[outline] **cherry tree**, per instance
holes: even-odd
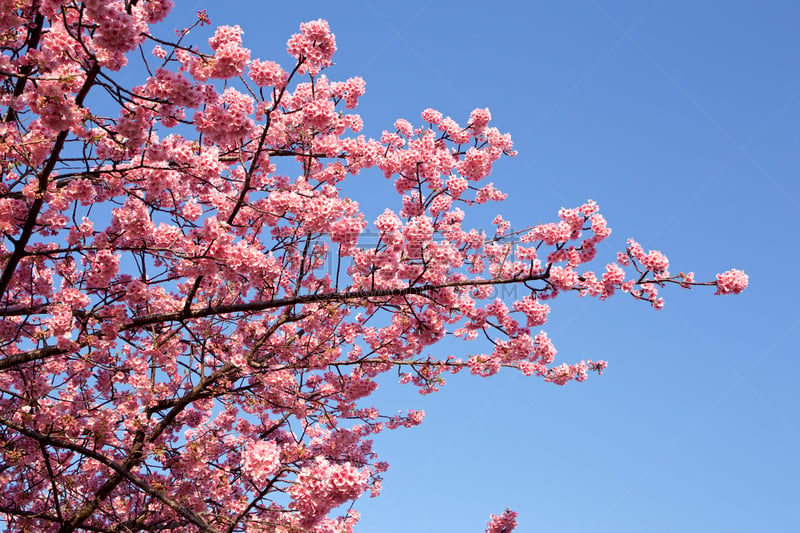
[[[490,125],[490,111],[478,108],[460,122],[428,108],[414,121],[400,119],[377,140],[360,135],[363,120],[353,112],[366,87],[360,77],[335,82],[323,74],[337,48],[334,36],[323,19],[306,23],[288,41],[288,64],[259,59],[243,44],[240,27],[221,26],[199,47],[188,43],[191,29],[211,22],[201,11],[195,25],[163,39],[149,27],[163,20],[172,7],[170,0],[0,0],[0,111],[0,240],[0,522],[6,531],[350,532],[360,517],[351,504],[363,494],[378,495],[386,464],[377,460],[370,437],[384,430],[419,425],[424,413],[385,414],[370,405],[369,396],[388,374],[426,394],[438,390],[449,372],[491,376],[506,367],[560,386],[606,368],[605,361],[556,362],[556,348],[543,329],[550,311],[547,300],[570,293],[603,299],[622,293],[660,309],[663,287],[713,286],[718,294],[739,294],[748,283],[745,273],[731,269],[709,282],[696,282],[692,273],[671,274],[667,257],[633,242],[598,268],[592,267],[599,243],[612,233],[595,202],[559,210],[552,221],[512,232],[510,222],[497,215],[489,232],[468,226],[467,214],[477,204],[501,201],[506,195],[486,180],[496,160],[514,154],[511,137]],[[378,169],[391,181],[398,196],[375,220],[367,220],[356,200],[343,196],[343,182],[366,169]],[[448,336],[474,342],[462,357],[436,355],[435,345]],[[487,532],[508,532],[516,525],[516,513],[507,511],[490,519]],[[126,86],[116,80],[131,60],[130,72],[146,71],[138,86]],[[516,302],[497,298],[497,285],[519,287]]]

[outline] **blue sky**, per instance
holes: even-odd
[[[712,290],[666,291],[666,308],[659,312],[622,296],[603,303],[568,295],[555,301],[547,329],[563,360],[606,359],[611,364],[604,376],[558,388],[508,372],[487,380],[457,375],[440,393],[422,398],[411,389],[385,383],[375,398],[385,409],[423,408],[428,414],[422,427],[388,433],[377,440],[377,452],[391,464],[381,498],[358,502],[362,532],[481,531],[490,513],[510,507],[520,513],[519,532],[800,531],[800,517],[794,509],[800,496],[800,420],[795,368],[800,340],[799,288],[791,274],[800,259],[795,233],[800,206],[797,170],[800,166],[800,4],[793,2],[728,2],[575,0],[567,2],[431,2],[319,1],[260,3],[230,0],[200,3],[180,2],[167,25],[189,25],[198,9],[207,9],[213,25],[240,24],[253,56],[289,64],[284,44],[302,21],[325,17],[336,35],[339,51],[327,76],[336,80],[359,74],[368,81],[359,109],[368,135],[377,137],[401,116],[419,124],[419,112],[431,106],[463,122],[474,107],[490,107],[494,125],[511,132],[520,155],[497,165],[492,179],[510,198],[483,214],[501,212],[518,227],[553,219],[558,209],[596,199],[615,234],[600,247],[600,259],[612,259],[630,236],[670,257],[673,272],[694,270],[700,280],[734,267],[748,272],[752,285],[739,297],[715,297]],[[372,218],[397,201],[376,192],[386,185],[381,176],[355,177],[352,195]],[[465,353],[462,344],[444,344],[440,355]]]

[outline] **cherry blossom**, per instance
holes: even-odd
[[[509,533],[517,526],[517,513],[507,509],[499,516],[492,515],[485,531],[487,533]]]
[[[512,371],[560,386],[606,370],[606,360],[563,361],[543,326],[558,307],[545,302],[555,298],[628,296],[662,309],[667,288],[716,287],[716,294],[740,294],[749,277],[737,268],[717,275],[715,281],[697,282],[693,272],[672,275],[666,255],[632,240],[609,260],[594,262],[612,231],[594,201],[563,208],[541,222],[483,218],[473,206],[503,201],[502,183],[489,182],[495,162],[516,154],[511,136],[492,125],[491,111],[482,107],[457,120],[429,107],[415,120],[399,118],[374,140],[363,133],[365,120],[354,112],[367,87],[363,78],[328,79],[337,42],[326,20],[307,21],[287,42],[288,58],[253,59],[240,26],[219,26],[207,42],[191,43],[194,28],[212,23],[204,10],[192,26],[172,32],[156,28],[174,6],[170,1],[0,2],[0,74],[7,90],[0,94],[0,440],[0,519],[6,531],[352,532],[359,521],[357,498],[379,495],[387,465],[373,448],[373,434],[422,424],[423,410],[385,411],[372,406],[371,397],[388,376],[427,395],[440,390],[448,375],[464,371],[483,377]],[[342,184],[367,168],[383,174],[396,195],[377,217],[367,217],[359,202],[374,201],[369,194],[348,198]],[[508,510],[490,519],[487,533],[509,533],[516,525],[516,513]],[[450,335],[468,343],[460,355],[437,356],[434,347]],[[513,297],[497,297],[507,285],[518,290]]]
[[[716,275],[717,280],[716,282],[717,290],[716,294],[738,294],[746,288],[749,282],[749,278],[742,270],[735,269]],[[691,280],[690,276],[684,276],[684,283],[691,283]]]

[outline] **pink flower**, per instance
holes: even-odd
[[[434,232],[434,228],[429,217],[425,216],[418,216],[413,218],[406,227],[404,231],[404,235],[407,241],[410,246],[421,246],[431,241]]]
[[[318,456],[312,465],[301,469],[294,484],[287,490],[293,501],[292,505],[299,513],[301,517],[300,523],[304,528],[308,528],[319,522],[328,511],[345,502],[356,498],[366,489],[369,473],[365,470],[360,471],[349,463],[337,464],[332,464],[322,457]]]
[[[649,270],[655,273],[660,273],[666,271],[669,267],[669,262],[666,256],[659,251],[653,250],[648,253],[642,260],[643,265]]]
[[[412,135],[413,131],[413,128],[410,122],[404,119],[398,119],[394,124],[395,129],[397,130],[399,134],[407,137]]]
[[[695,281],[694,276],[695,276],[694,272],[685,273],[681,272],[680,275],[681,281],[680,285],[684,288],[690,288]]]
[[[579,284],[579,277],[578,273],[571,269],[567,269],[556,266],[551,268],[549,281],[559,290],[569,290]]]
[[[624,283],[625,279],[625,272],[617,263],[611,263],[606,266],[606,271],[602,277],[602,282],[605,287],[605,291],[604,296],[613,294],[616,288]]]
[[[527,296],[513,304],[513,308],[517,311],[523,312],[527,317],[527,327],[533,327],[540,326],[546,323],[550,308],[548,305],[539,303],[535,297]]]
[[[488,108],[479,108],[474,110],[473,110],[470,116],[469,123],[470,127],[474,130],[474,133],[479,133],[483,131],[486,127],[491,119],[491,114]]]
[[[346,109],[353,109],[357,106],[358,98],[364,94],[366,83],[362,77],[352,77],[347,80],[345,84],[345,89],[344,96]]]
[[[194,122],[197,130],[207,137],[209,141],[225,146],[233,145],[251,132],[255,125],[250,116],[254,110],[254,103],[251,96],[241,93],[232,87],[225,90],[223,97],[223,105],[216,104],[208,105],[203,112],[195,113]]]
[[[485,530],[485,533],[510,533],[517,525],[517,519],[518,513],[507,509],[501,515],[497,516],[492,514]]]
[[[183,217],[190,221],[194,221],[198,219],[202,214],[203,208],[193,200],[189,200],[182,208],[182,213]]]
[[[468,131],[461,128],[457,122],[451,118],[447,117],[439,122],[438,126],[439,130],[445,132],[456,144],[464,144],[470,141],[470,135]]]
[[[456,165],[458,172],[468,180],[473,181],[477,181],[487,176],[491,173],[493,160],[492,156],[488,152],[471,147],[466,153],[463,160]]]
[[[749,280],[748,276],[742,271],[737,269],[733,269],[716,275],[717,280],[716,282],[717,290],[715,294],[721,295],[728,294],[739,294],[747,287]]]
[[[573,230],[569,223],[563,221],[559,223],[548,223],[537,225],[521,238],[523,242],[532,242],[540,240],[545,244],[551,246],[561,242],[568,242],[573,234]]]
[[[329,100],[315,100],[306,105],[303,110],[303,116],[305,124],[312,128],[319,130],[323,130],[329,127],[336,118],[336,113],[333,102]]]
[[[191,108],[198,108],[202,103],[202,94],[198,88],[193,85],[193,83],[182,75],[159,67],[155,72],[155,76],[148,78],[145,88],[149,95],[172,105]]]
[[[453,198],[459,198],[468,188],[468,184],[467,180],[461,177],[457,176],[451,176],[447,181],[447,186],[449,191]]]
[[[258,85],[263,87],[268,86],[283,87],[286,83],[288,76],[279,64],[272,61],[261,61],[257,59],[250,62],[250,78]]]
[[[604,217],[598,213],[597,213],[590,216],[590,220],[592,225],[591,229],[595,236],[593,240],[595,243],[605,239],[610,235],[612,231],[607,225],[607,223]],[[584,206],[584,211],[590,211],[592,207],[596,207],[596,204],[587,204],[588,206]]]
[[[255,482],[259,485],[263,485],[271,475],[277,471],[280,465],[280,450],[277,444],[272,441],[259,440],[252,443],[247,448],[242,454],[242,467],[244,472],[252,477]]]
[[[422,113],[421,116],[424,121],[433,124],[437,124],[441,121],[443,117],[442,113],[430,108],[426,108]]]
[[[359,236],[366,224],[359,218],[346,217],[333,222],[329,227],[330,236],[332,241],[341,245],[343,249],[349,249],[356,245]]]
[[[327,21],[321,19],[300,24],[301,33],[292,35],[287,44],[287,53],[299,60],[305,60],[297,72],[317,75],[321,69],[329,66],[332,62],[332,57],[336,50],[335,36],[330,31]]]
[[[242,47],[238,44],[234,42],[226,42],[217,47],[210,73],[211,78],[226,79],[241,75],[247,62],[250,58],[250,50]]]
[[[382,214],[377,217],[375,225],[378,230],[382,232],[394,232],[400,229],[402,225],[401,221],[394,212],[387,208]]]
[[[208,41],[212,50],[216,51],[223,45],[227,44],[242,45],[242,40],[241,35],[244,33],[240,26],[231,26],[225,25],[217,28],[213,36]]]
[[[87,295],[76,289],[72,288],[65,288],[57,295],[55,299],[63,303],[72,309],[85,309],[90,303],[90,299]]]
[[[534,350],[531,359],[534,362],[538,360],[543,365],[549,364],[554,361],[557,351],[552,342],[544,331],[543,331],[536,335]]]
[[[86,281],[88,286],[94,288],[100,288],[107,287],[110,282],[117,274],[119,270],[119,256],[114,254],[109,250],[100,250],[95,254],[90,263],[91,267],[86,274]]]
[[[134,13],[143,18],[148,23],[152,24],[162,21],[170,12],[174,6],[173,2],[170,0],[148,0],[150,1],[137,3],[134,8]]]

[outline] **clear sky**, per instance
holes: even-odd
[[[426,397],[387,381],[375,398],[386,409],[423,408],[428,414],[422,427],[388,433],[376,441],[377,451],[391,466],[380,498],[358,502],[362,532],[479,532],[489,516],[509,506],[520,513],[519,532],[705,532],[800,531],[800,420],[796,369],[800,340],[799,288],[791,274],[800,259],[797,232],[800,196],[797,173],[800,166],[800,3],[788,1],[589,0],[521,2],[415,1],[179,2],[168,26],[190,25],[197,9],[207,9],[213,25],[240,24],[253,57],[289,64],[284,45],[302,21],[325,17],[336,35],[339,51],[327,75],[334,80],[360,75],[368,82],[360,107],[367,135],[376,137],[401,116],[418,124],[420,111],[431,106],[463,123],[474,107],[490,107],[496,127],[511,132],[520,156],[498,165],[492,179],[510,198],[490,211],[500,212],[517,227],[553,220],[558,209],[596,199],[615,234],[600,247],[600,270],[630,236],[670,257],[673,272],[694,270],[700,280],[733,267],[747,271],[751,286],[739,297],[714,297],[713,290],[665,291],[666,308],[659,312],[625,297],[599,303],[568,295],[554,302],[548,329],[562,360],[605,359],[611,363],[605,375],[561,388],[508,372],[485,380],[466,375],[452,378],[440,393]],[[369,189],[386,186],[381,175],[358,176],[352,195],[372,218],[389,205]],[[465,353],[462,344],[444,344],[440,355]]]

